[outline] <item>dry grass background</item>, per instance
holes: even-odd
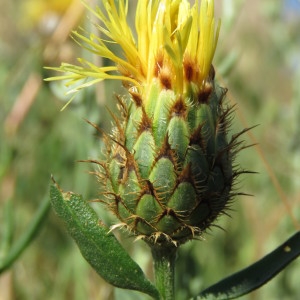
[[[225,230],[214,229],[205,236],[205,241],[188,243],[180,250],[177,263],[178,273],[178,299],[185,299],[205,287],[260,258],[282,242],[299,229],[300,215],[300,145],[300,4],[298,0],[276,1],[216,0],[216,15],[222,18],[222,28],[214,64],[220,85],[229,87],[228,102],[237,105],[232,132],[258,124],[245,138],[248,143],[257,145],[242,152],[237,160],[244,168],[258,171],[257,175],[244,176],[239,184],[244,192],[253,194],[253,197],[238,197],[232,207],[231,218],[222,217],[219,223]],[[40,202],[47,195],[52,173],[64,189],[83,194],[87,200],[97,197],[97,187],[94,181],[87,173],[89,166],[78,164],[76,160],[97,156],[101,143],[92,130],[82,119],[86,118],[106,128],[111,125],[104,105],[114,108],[113,91],[124,92],[118,83],[109,82],[87,91],[64,111],[60,112],[65,100],[60,87],[42,82],[50,74],[43,69],[44,65],[58,66],[61,61],[74,61],[77,56],[84,56],[94,60],[100,60],[78,48],[69,37],[70,31],[80,24],[94,31],[84,17],[87,13],[79,1],[13,0],[0,0],[0,119],[2,125],[0,131],[0,208],[4,207],[5,201],[13,201],[14,211],[15,240],[25,230]],[[0,276],[0,300],[22,299],[144,299],[142,295],[113,289],[99,278],[81,257],[79,251],[65,232],[56,216],[51,212],[39,235],[10,270]],[[241,299],[300,299],[300,263],[298,259],[273,281],[258,291]],[[151,264],[149,252],[140,242],[133,244],[126,242],[131,254],[151,277]],[[0,234],[5,226],[0,209]],[[103,217],[107,218],[99,207],[95,207]],[[134,6],[136,0],[130,0],[129,4]]]

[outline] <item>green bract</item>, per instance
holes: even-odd
[[[148,99],[142,99],[135,94],[128,101],[119,98],[122,121],[116,121],[113,138],[109,139],[107,143],[107,156],[105,160],[99,163],[100,168],[97,174],[104,187],[104,201],[121,222],[115,227],[124,226],[135,234],[144,238],[151,243],[161,243],[168,241],[178,244],[199,235],[210,226],[217,216],[224,212],[230,201],[232,194],[232,184],[238,172],[233,171],[232,164],[237,144],[235,137],[228,141],[227,135],[229,124],[230,107],[225,106],[223,102],[226,90],[217,86],[212,77],[210,82],[206,87],[205,92],[195,93],[192,88],[183,96],[178,96],[171,90],[163,86],[159,80],[154,79],[150,90]]]

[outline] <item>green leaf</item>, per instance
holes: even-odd
[[[260,260],[246,268],[224,279],[212,286],[202,291],[198,297],[194,298],[198,300],[205,299],[233,299],[249,293],[254,290],[260,287],[270,280],[286,267],[286,266],[300,255],[300,232],[297,232],[283,244]]]
[[[81,195],[74,194],[70,192],[64,193],[56,186],[52,185],[50,190],[51,202],[54,209],[58,215],[64,222],[70,235],[74,238],[83,256],[99,275],[112,285],[122,288],[136,290],[147,294],[158,300],[160,295],[157,290],[145,276],[140,267],[131,258],[116,239],[114,235],[108,233],[108,228],[100,222],[98,217],[94,210],[83,199]]]

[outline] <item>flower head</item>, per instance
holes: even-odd
[[[118,97],[120,114],[120,118],[113,117],[115,126],[112,136],[107,134],[104,152],[105,160],[90,160],[100,167],[94,172],[103,188],[100,201],[106,204],[108,209],[113,212],[119,221],[113,228],[124,227],[151,244],[162,243],[172,243],[178,245],[203,233],[227,208],[233,195],[232,185],[239,172],[235,172],[232,162],[239,145],[234,137],[228,142],[227,137],[230,121],[230,108],[225,107],[223,101],[226,91],[215,84],[212,62],[217,42],[220,25],[215,26],[213,0],[196,1],[192,7],[188,0],[139,0],[136,9],[135,33],[127,23],[128,1],[103,0],[103,8],[88,9],[100,20],[100,24],[96,25],[100,32],[100,37],[93,34],[74,32],[74,37],[81,46],[111,61],[113,65],[102,67],[80,58],[81,67],[63,63],[57,70],[66,74],[52,79],[65,79],[72,88],[71,93],[106,79],[120,79],[127,88],[132,97]],[[118,45],[121,51],[115,50]]]
[[[40,0],[29,0],[20,2],[21,8],[20,10],[22,13],[18,21],[20,22],[19,25],[22,26],[22,29],[30,29],[35,26],[40,25],[48,19],[52,18],[56,19],[54,21],[65,13],[65,12],[71,4],[73,0],[46,0],[48,1]]]
[[[205,88],[205,84],[209,79],[220,26],[220,21],[215,27],[214,10],[214,0],[202,0],[200,7],[198,0],[191,6],[187,0],[139,0],[136,7],[135,34],[129,25],[127,19],[129,0],[116,1],[110,0],[103,0],[103,8],[98,7],[94,10],[87,6],[90,11],[101,23],[96,25],[100,33],[100,37],[92,33],[89,34],[83,30],[74,32],[73,36],[80,45],[95,54],[108,59],[112,62],[112,66],[100,67],[84,59],[78,59],[80,66],[63,63],[60,68],[53,69],[66,74],[51,78],[47,80],[67,80],[67,86],[72,86],[80,80],[82,82],[69,92],[76,92],[81,89],[94,84],[105,79],[118,79],[124,82],[128,88],[143,95],[147,95],[150,82],[157,77],[165,88],[174,90],[176,94],[184,94],[192,84],[199,94]],[[118,45],[121,51],[121,55],[116,54],[111,45]]]

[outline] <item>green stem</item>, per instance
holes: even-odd
[[[174,281],[176,252],[177,248],[173,245],[151,245],[151,249],[152,253],[154,266],[156,287],[160,293],[162,300],[171,300],[175,299],[174,294]]]
[[[12,247],[9,251],[7,255],[0,263],[0,274],[9,268],[17,259],[32,241],[41,227],[42,223],[46,218],[47,213],[49,212],[50,206],[50,202],[47,195],[44,199],[40,204],[38,209],[31,222],[28,226],[26,230],[18,240]]]

